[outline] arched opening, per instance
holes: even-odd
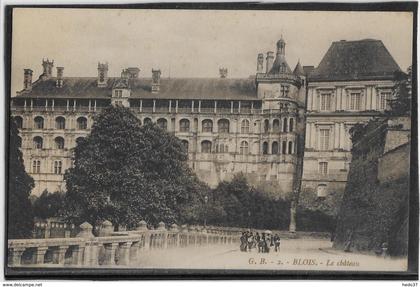
[[[157,121],[157,125],[162,129],[166,131],[167,129],[167,120],[163,118],[159,118]]]
[[[23,125],[23,118],[20,116],[15,116],[14,119],[16,125],[18,129],[22,129]]]
[[[225,119],[220,119],[218,122],[218,132],[221,133],[229,133],[229,124],[230,126],[229,120]]]
[[[144,118],[143,122],[144,124],[145,125],[152,124],[152,120],[149,118]]]
[[[87,119],[84,117],[81,117],[77,118],[77,127],[80,131],[81,130],[87,129]]]
[[[272,144],[272,154],[277,154],[279,153],[278,142],[276,141],[275,140]]]
[[[240,154],[245,155],[247,155],[249,152],[249,145],[247,141],[242,141],[240,147]]]
[[[292,132],[293,132],[294,128],[294,119],[292,118],[290,118],[289,123],[289,131]]]
[[[187,154],[189,150],[189,142],[186,140],[182,140],[181,142],[186,152]]]
[[[287,118],[284,118],[283,121],[283,132],[287,132]]]
[[[180,122],[180,132],[189,132],[190,128],[190,121],[187,119],[181,119]]]
[[[213,132],[213,121],[209,119],[207,119],[202,121],[202,131],[205,132]]]
[[[292,154],[293,152],[293,143],[294,142],[290,141],[288,143],[288,154]]]
[[[34,118],[35,129],[43,129],[44,127],[44,121],[43,117],[39,116],[38,116]]]
[[[284,141],[282,143],[282,154],[286,154],[287,152],[287,143],[288,142]]]
[[[269,120],[267,119],[265,120],[264,121],[264,133],[268,133],[269,129]]]
[[[201,152],[204,153],[211,153],[212,143],[210,142],[211,141],[205,140],[201,142]]]
[[[55,125],[56,129],[65,129],[65,118],[60,116],[61,117],[57,117],[55,120]]]
[[[263,149],[262,147],[263,153],[264,155],[268,154],[268,143],[267,142],[263,142]]]
[[[60,137],[56,137],[55,140],[55,145],[56,149],[64,149],[64,138]]]
[[[276,132],[280,132],[280,121],[278,119],[274,119],[273,122],[273,131]]]
[[[33,138],[33,142],[35,150],[36,149],[42,149],[43,147],[43,141],[42,137],[38,136],[37,136]]]

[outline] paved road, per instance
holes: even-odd
[[[317,239],[282,239],[281,249],[279,253],[272,252],[263,254],[259,253],[255,249],[250,252],[241,252],[238,246],[232,245],[217,245],[210,247],[193,247],[163,250],[157,250],[150,252],[146,252],[139,265],[132,267],[151,268],[174,268],[181,269],[185,268],[210,269],[252,269],[261,270],[265,269],[276,270],[331,270],[352,271],[356,270],[373,271],[401,271],[406,270],[407,263],[406,259],[394,259],[384,258],[368,255],[341,252],[333,249],[329,240]]]

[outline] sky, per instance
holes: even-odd
[[[276,42],[282,35],[286,42],[286,59],[293,70],[298,60],[304,65],[312,65],[317,66],[333,41],[346,40],[381,39],[403,71],[411,64],[412,54],[412,14],[408,12],[340,12],[318,11],[282,11],[176,10],[84,9],[20,8],[13,10],[12,58],[12,95],[23,87],[23,68],[31,68],[34,72],[34,81],[42,72],[42,58],[54,59],[54,67],[64,66],[64,76],[97,76],[97,62],[109,62],[109,76],[119,76],[123,68],[135,66],[141,68],[140,77],[150,78],[152,69],[160,68],[164,77],[219,77],[219,67],[227,67],[230,78],[246,77],[255,74],[257,54],[276,50]]]

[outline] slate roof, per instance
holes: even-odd
[[[298,76],[302,76],[305,75],[304,69],[303,68],[300,63],[300,61],[298,61],[297,65],[296,65],[294,70],[293,73],[294,74]]]
[[[284,55],[277,55],[272,67],[268,74],[279,74],[280,72],[281,65],[284,64],[286,68],[285,74],[286,73],[291,74],[292,72],[292,71],[286,60]]]
[[[394,72],[401,69],[400,68],[384,45],[381,40],[366,39],[357,41],[343,41],[333,42],[326,54],[324,56],[319,65],[309,76],[309,81],[339,81],[360,80],[393,79]]]
[[[129,79],[128,83],[131,89],[131,98],[156,99],[207,99],[211,100],[215,99],[226,100],[250,100],[257,99],[257,93],[256,89],[255,78],[237,79],[205,78],[161,78],[160,83],[160,90],[157,94],[151,92],[152,79],[144,78],[139,78],[135,79]],[[33,83],[32,91],[21,91],[17,97],[46,98],[79,98],[106,99],[111,97],[112,88],[121,84],[121,78],[108,78],[107,88],[97,87],[97,77],[65,77],[61,88],[56,88],[56,78],[52,78],[45,80],[39,80]]]

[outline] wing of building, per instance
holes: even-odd
[[[52,75],[54,63],[48,60],[43,61],[43,74],[34,82],[32,69],[24,69],[24,89],[12,98],[12,112],[20,128],[25,167],[36,183],[34,194],[39,194],[45,189],[52,191],[64,189],[63,172],[72,165],[71,150],[77,143],[77,139],[88,134],[92,125],[93,115],[109,105],[122,105],[130,108],[143,123],[151,121],[180,138],[188,149],[190,166],[201,179],[213,186],[222,180],[227,180],[239,172],[246,174],[252,183],[269,183],[278,197],[295,189],[299,177],[304,148],[304,186],[306,190],[341,188],[345,184],[350,156],[350,143],[348,131],[352,125],[378,115],[386,108],[386,98],[390,96],[393,73],[399,68],[380,40],[367,40],[348,42],[334,42],[317,68],[297,64],[292,71],[286,59],[286,42],[282,38],[276,44],[276,53],[270,51],[265,54],[258,54],[256,75],[242,79],[230,79],[226,68],[221,68],[217,78],[165,78],[158,69],[143,74],[139,68],[131,67],[123,70],[118,78],[108,77],[108,63],[99,63],[97,77],[64,77],[64,67],[58,67],[56,76]]]
[[[387,102],[392,96],[393,81],[395,72],[400,70],[398,65],[380,40],[367,39],[358,41],[343,41],[333,42],[317,68],[312,71],[308,79],[308,85],[307,108],[303,184],[304,191],[310,192],[317,191],[321,196],[329,192],[343,190],[346,184],[351,158],[351,141],[349,131],[354,124],[366,122],[373,117],[381,116],[388,107]]]

